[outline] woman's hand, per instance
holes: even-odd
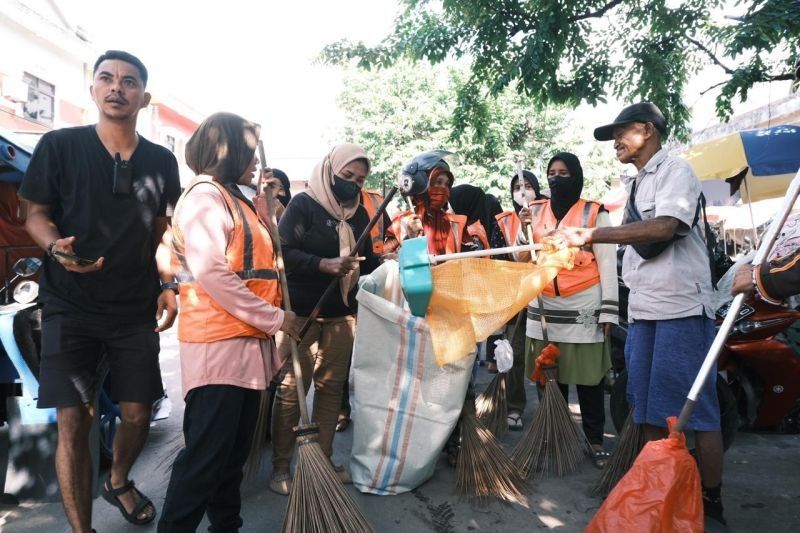
[[[284,317],[283,322],[279,330],[283,332],[287,335],[299,342],[300,341],[299,334],[299,326],[297,322],[297,318],[295,313],[291,311],[284,311]]]
[[[612,323],[602,323],[600,325],[602,329],[603,333],[605,337],[609,337],[611,334],[613,330],[614,324]]]
[[[422,235],[424,230],[423,225],[419,217],[415,213],[411,218],[407,225],[407,232],[408,238],[414,238],[418,237]]]
[[[527,225],[531,223],[531,210],[527,207],[522,207],[519,212],[518,216],[523,226]]]
[[[357,268],[360,258],[347,256],[348,257],[326,258],[321,260],[319,266],[320,272],[338,277],[343,277]]]

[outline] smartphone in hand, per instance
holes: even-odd
[[[71,254],[66,253],[58,251],[53,251],[53,255],[72,261],[76,263],[81,266],[84,266],[93,264],[97,261],[78,257],[77,255]]]

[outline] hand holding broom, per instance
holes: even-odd
[[[300,410],[300,424],[295,428],[298,444],[298,459],[287,510],[283,525],[283,532],[300,533],[312,532],[317,533],[337,532],[344,533],[373,531],[363,515],[337,476],[329,459],[323,452],[317,440],[318,425],[311,423],[308,412],[298,345],[296,339],[290,336],[291,354],[298,403]],[[292,311],[274,205],[275,201],[271,191],[266,191],[267,223],[273,243],[285,310]],[[259,140],[260,164],[265,165],[263,143]]]

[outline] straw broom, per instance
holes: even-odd
[[[590,490],[590,495],[604,497],[608,495],[617,483],[629,470],[645,443],[644,432],[641,425],[633,423],[632,414],[629,412],[619,438],[619,442],[615,447],[608,462],[603,469],[600,477]]]
[[[461,418],[462,443],[456,466],[456,491],[458,495],[482,505],[494,498],[510,503],[515,503],[528,508],[527,498],[524,492],[526,483],[516,467],[492,433],[480,421],[476,416],[474,400],[468,395],[463,407]]]
[[[512,452],[512,459],[526,478],[535,472],[538,478],[554,474],[560,477],[576,470],[582,458],[581,438],[577,429],[571,418],[568,406],[558,387],[558,367],[556,361],[560,353],[557,346],[549,342],[542,298],[538,297],[539,311],[545,347],[537,358],[536,367],[530,379],[544,384],[544,392],[533,421],[525,435]],[[532,229],[529,225],[527,229],[529,241],[534,242]]]
[[[301,421],[294,429],[298,446],[298,460],[282,531],[288,533],[349,533],[372,532],[373,530],[337,476],[330,461],[318,443],[318,425],[310,423],[303,385],[303,379],[297,342],[291,337],[291,354]],[[268,224],[272,239],[283,295],[284,309],[291,312],[291,306],[272,194],[268,191],[265,195],[269,215]],[[258,141],[262,166],[265,160],[262,143]]]
[[[498,439],[502,439],[507,435],[508,429],[508,423],[507,418],[508,414],[507,401],[507,374],[504,372],[499,372],[492,380],[482,394],[477,397],[475,401],[476,414],[481,423]]]
[[[482,394],[478,396],[475,403],[476,407],[476,413],[479,419],[494,435],[498,439],[502,439],[508,434],[507,372],[500,372],[493,379]],[[513,338],[520,326],[525,313],[519,313],[509,337]]]

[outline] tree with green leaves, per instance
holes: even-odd
[[[586,190],[589,197],[599,199],[608,189],[608,183],[616,167],[611,152],[596,145],[582,146],[576,129],[570,122],[563,106],[536,106],[530,98],[510,87],[493,97],[473,103],[472,122],[457,130],[459,98],[468,82],[469,69],[455,65],[433,65],[400,61],[388,68],[372,71],[354,69],[347,74],[339,102],[345,118],[344,138],[363,147],[374,163],[367,186],[378,189],[385,183],[390,186],[405,163],[418,153],[433,149],[448,149],[456,155],[454,170],[457,183],[472,183],[495,195],[506,205],[510,206],[508,185],[510,177],[516,170],[516,161],[520,160],[537,174],[553,153],[564,150],[573,151],[582,157],[587,177]],[[547,181],[540,176],[540,181],[545,188]]]
[[[563,105],[574,107],[583,102],[594,105],[610,96],[629,101],[653,101],[662,109],[672,127],[672,135],[679,140],[686,140],[689,111],[682,98],[690,77],[708,64],[721,68],[725,78],[715,106],[720,119],[730,118],[734,98],[746,99],[749,89],[761,82],[796,79],[800,49],[800,0],[754,0],[748,3],[744,17],[725,17],[725,10],[742,2],[703,0],[400,0],[402,8],[392,33],[376,46],[342,41],[325,47],[322,60],[333,63],[355,63],[362,68],[386,67],[403,58],[440,63],[453,58],[463,58],[470,63],[470,75],[459,89],[455,133],[482,122],[481,103],[486,97],[500,95],[510,86],[540,106]]]

